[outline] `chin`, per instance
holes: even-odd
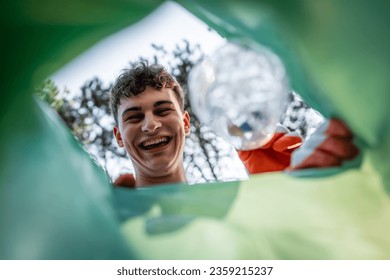
[[[153,164],[151,164],[148,168],[150,171],[151,169],[152,174],[165,174],[169,172],[172,168],[171,162],[161,162]]]

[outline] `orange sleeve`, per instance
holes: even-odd
[[[282,133],[275,133],[271,140],[264,146],[254,150],[242,151],[238,151],[238,155],[244,164],[246,168],[250,174],[278,171],[282,171],[290,165],[291,153],[302,144],[302,137],[295,135],[289,135]]]
[[[131,188],[135,188],[135,178],[133,174],[129,173],[124,173],[126,174],[121,174],[113,183],[114,186],[121,187]]]

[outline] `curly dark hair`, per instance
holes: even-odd
[[[123,73],[117,78],[111,90],[110,105],[111,111],[114,117],[116,124],[118,124],[118,108],[123,98],[129,98],[142,93],[148,85],[158,90],[165,88],[169,88],[174,91],[180,107],[183,112],[184,110],[184,96],[183,89],[176,80],[163,66],[157,64],[149,65],[146,61],[138,62],[130,69],[125,69]]]

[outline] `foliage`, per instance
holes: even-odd
[[[102,81],[96,77],[89,81],[86,81],[80,89],[80,93],[70,97],[70,93],[66,89],[62,95],[52,80],[47,80],[36,89],[36,94],[41,98],[52,106],[59,114],[65,123],[70,129],[74,135],[83,145],[88,152],[106,169],[108,157],[115,157],[113,156],[125,157],[125,152],[117,147],[112,135],[112,129],[114,122],[110,116],[109,107],[109,98],[110,86],[104,87]]]
[[[112,129],[114,122],[109,110],[109,95],[111,85],[105,87],[99,78],[95,77],[85,82],[81,89],[80,93],[71,95],[67,91],[62,96],[52,80],[45,81],[36,91],[37,95],[47,102],[56,110],[75,136],[108,172],[111,176],[115,176],[112,165],[116,165],[114,169],[118,169],[117,165],[122,166],[130,164],[123,149],[119,149],[112,134]],[[204,182],[208,181],[241,179],[245,177],[246,173],[233,148],[220,138],[208,127],[200,122],[192,110],[188,94],[186,94],[185,109],[189,112],[191,120],[191,133],[187,139],[184,154],[184,163],[186,167],[187,178],[189,182]],[[147,60],[152,63],[167,65],[169,70],[183,87],[184,91],[187,92],[187,81],[189,73],[194,65],[204,57],[199,45],[191,46],[188,41],[183,41],[183,44],[177,44],[175,49],[170,53],[162,46],[152,45],[157,52],[152,59],[141,58],[136,61]],[[318,123],[318,119],[314,121],[308,117],[317,114],[301,100],[297,94],[291,92],[289,106],[281,123],[293,131],[297,131],[305,137]],[[111,163],[113,159],[120,159],[113,163]],[[130,62],[131,66],[136,62]]]
[[[295,131],[305,139],[307,137],[311,134],[323,119],[323,117],[320,113],[316,111],[306,104],[298,94],[292,91],[289,95],[289,99],[287,108],[285,113],[280,122],[291,131]]]
[[[47,103],[53,108],[57,111],[61,110],[61,108],[65,106],[64,105],[65,100],[64,99],[59,97],[60,93],[54,82],[52,80],[48,79],[43,82],[35,89],[35,92],[38,97]]]

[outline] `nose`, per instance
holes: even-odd
[[[146,114],[144,118],[144,121],[142,127],[142,131],[145,132],[152,132],[161,127],[161,122],[152,114]]]

